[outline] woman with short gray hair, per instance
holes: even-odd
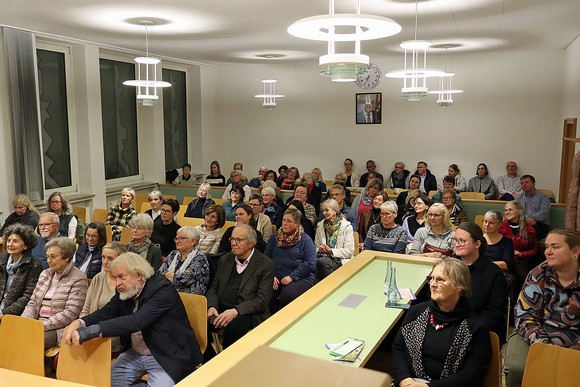
[[[128,246],[128,251],[139,254],[141,256],[152,266],[154,270],[158,270],[162,263],[162,254],[160,248],[151,242],[150,237],[154,227],[154,222],[150,216],[143,214],[138,214],[129,221],[129,226],[131,229],[132,240]]]
[[[407,233],[403,228],[395,223],[398,206],[394,201],[386,201],[380,205],[380,222],[375,224],[370,227],[364,242],[364,250],[372,250],[404,254],[406,247]]]

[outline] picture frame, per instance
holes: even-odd
[[[356,93],[355,102],[355,120],[356,124],[381,124],[382,120],[382,93]]]

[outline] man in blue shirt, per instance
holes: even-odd
[[[530,175],[523,175],[520,179],[520,183],[522,191],[517,197],[516,199],[524,205],[526,219],[526,223],[532,226],[536,230],[537,238],[542,239],[546,236],[549,230],[550,220],[550,201],[548,196],[544,193],[535,189],[535,178]]]

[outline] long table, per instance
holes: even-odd
[[[438,260],[429,258],[371,251],[365,251],[356,257],[253,330],[199,369],[180,382],[177,386],[205,386],[210,384],[235,365],[244,359],[260,345],[266,345],[271,347],[330,361],[332,360],[323,344],[338,342],[350,336],[366,341],[365,349],[361,354],[362,361],[354,365],[361,366],[365,363],[403,313],[401,309],[385,308],[386,297],[383,293],[383,283],[386,270],[386,261],[391,260],[397,269],[397,283],[400,288],[408,287],[417,292],[424,283],[426,276]],[[359,294],[367,297],[355,310],[336,305],[350,294]]]
[[[16,371],[0,368],[0,386],[7,387],[25,386],[28,387],[91,387],[88,385],[75,383],[29,374]]]

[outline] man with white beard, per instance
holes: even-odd
[[[110,337],[121,336],[122,353],[113,364],[111,372],[111,387],[131,386],[142,374],[148,373],[150,385],[166,387],[172,386],[191,373],[202,361],[202,355],[182,302],[173,284],[166,279],[164,275],[154,271],[147,261],[137,254],[129,252],[121,255],[111,262],[111,272],[116,284],[116,293],[104,307],[72,323],[64,330],[63,343],[70,345],[79,345],[86,341],[95,337]]]
[[[52,212],[45,212],[39,217],[38,230],[40,234],[38,237],[38,242],[32,251],[32,255],[40,261],[44,270],[49,267],[46,257],[45,246],[48,241],[57,237],[61,236],[59,232],[60,221],[59,220],[59,216]]]

